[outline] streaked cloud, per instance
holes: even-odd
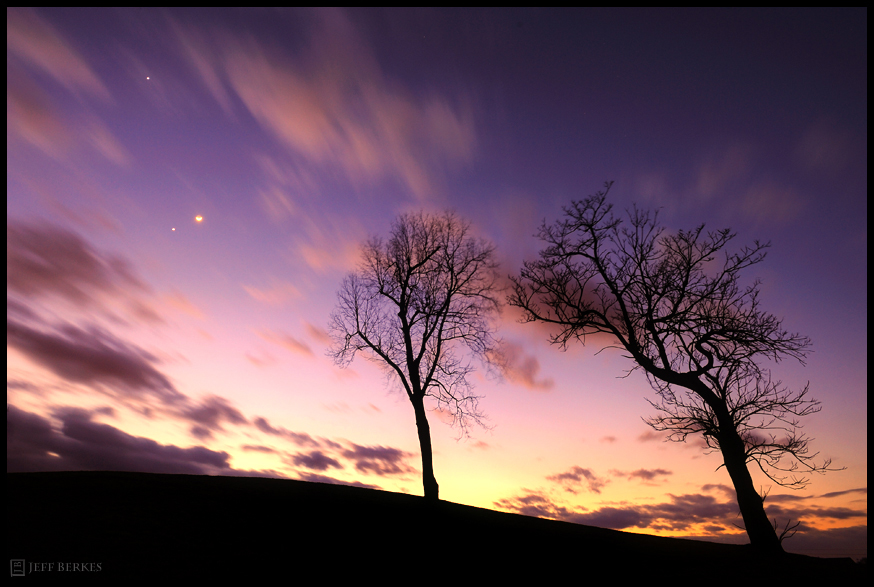
[[[21,68],[12,64],[7,67],[7,132],[9,139],[17,137],[54,159],[62,159],[75,138],[75,134],[55,109],[47,93],[34,82]]]
[[[227,400],[221,397],[212,395],[205,398],[198,402],[181,409],[181,416],[192,423],[191,434],[199,439],[211,439],[214,432],[223,430],[222,423],[237,425],[242,425],[248,422],[241,412]]]
[[[493,505],[499,509],[534,517],[567,520],[575,515],[574,510],[555,503],[547,493],[523,489],[523,494],[512,498],[504,499],[493,502]]]
[[[363,473],[373,474],[381,476],[402,474],[414,472],[416,470],[405,461],[414,454],[392,447],[378,446],[364,446],[352,443],[350,447],[340,452],[343,457],[352,461],[356,470]]]
[[[7,221],[7,287],[10,292],[30,297],[48,295],[55,295],[82,307],[94,305],[97,294],[130,295],[132,290],[138,293],[148,291],[147,287],[136,275],[131,265],[120,257],[102,254],[76,234],[66,229],[46,223],[32,224]]]
[[[80,53],[67,42],[53,26],[29,9],[7,8],[7,50],[16,57],[48,74],[58,83],[74,93],[82,93],[108,102],[112,100],[108,90]]]
[[[12,320],[7,320],[7,345],[21,352],[33,361],[66,380],[99,389],[104,389],[129,400],[144,401],[148,398],[157,399],[161,404],[170,405],[181,403],[186,400],[185,396],[178,392],[166,376],[155,368],[156,357],[136,346],[123,341],[107,331],[95,326],[85,329],[69,324],[63,324],[45,331],[32,328]]]
[[[526,354],[522,346],[516,343],[505,341],[502,345],[500,351],[492,357],[497,362],[505,378],[509,381],[537,391],[547,391],[553,388],[554,382],[552,377],[538,378],[541,369],[539,361],[535,356]]]
[[[819,497],[826,498],[831,498],[843,496],[845,495],[856,494],[867,496],[867,487],[863,488],[858,488],[847,490],[834,492],[830,492],[822,495]]]
[[[734,488],[730,486],[723,484],[706,484],[702,486],[702,491],[708,493],[715,492],[720,494],[727,499],[734,499],[736,494]]]
[[[106,125],[94,118],[88,125],[84,132],[86,139],[95,150],[107,159],[113,163],[120,166],[129,166],[131,162],[131,155],[127,150],[112,133]]]
[[[319,471],[323,471],[329,468],[343,469],[342,465],[335,459],[318,450],[315,450],[308,453],[298,453],[291,456],[290,460],[294,465],[304,467],[308,469]]]
[[[339,479],[320,474],[307,472],[302,472],[298,473],[298,480],[316,483],[323,483],[337,485],[346,485],[363,488],[380,490],[382,488],[379,485],[369,484],[358,481],[351,481]]]
[[[275,454],[278,452],[276,449],[266,446],[260,445],[242,445],[241,449],[245,451]]]
[[[704,162],[698,171],[696,190],[698,195],[708,199],[725,194],[730,189],[735,186],[741,181],[746,180],[751,172],[754,150],[751,145],[743,144],[735,144],[726,148],[720,153]]]
[[[808,128],[804,133],[796,148],[796,157],[811,169],[818,171],[824,171],[830,175],[837,175],[844,171],[856,159],[864,156],[865,147],[849,130],[839,127],[830,120],[821,120]]]
[[[83,98],[95,99],[104,104],[114,102],[109,91],[82,54],[73,47],[54,27],[30,9],[7,9],[7,130],[9,137],[20,137],[53,159],[63,160],[72,153],[72,146],[89,147],[116,165],[129,166],[131,161],[129,152],[114,135],[106,124],[89,111],[80,111],[74,118],[58,106],[58,98],[51,83],[44,83],[48,79],[76,95],[84,103]]]
[[[618,477],[623,477],[629,480],[637,479],[643,482],[651,483],[659,477],[666,477],[672,475],[672,471],[658,468],[654,469],[641,469],[629,472],[625,472],[616,470],[611,471],[612,474]]]
[[[313,210],[312,213],[303,214],[298,222],[299,230],[289,251],[287,258],[294,265],[304,267],[318,274],[322,274],[332,271],[348,271],[357,265],[360,259],[361,244],[367,239],[368,231],[358,219],[348,217],[344,218],[333,214],[329,214],[324,210],[317,211]]]
[[[257,367],[264,367],[276,364],[277,360],[273,356],[268,353],[259,353],[259,356],[246,352],[245,356],[248,361]]]
[[[170,306],[195,318],[201,320],[205,319],[203,311],[188,299],[185,295],[178,291],[173,291],[173,292],[165,296],[165,300]]]
[[[556,502],[543,492],[527,492],[520,496],[496,501],[495,506],[508,511],[599,527],[621,530],[630,528],[681,531],[688,531],[707,523],[712,528],[722,528],[736,533],[732,523],[737,514],[737,504],[732,502],[721,502],[712,496],[699,494],[669,495],[669,501],[656,504],[606,505],[594,510],[583,508],[571,508]]]
[[[704,537],[730,537],[736,535],[748,539],[738,526],[742,524],[733,490],[727,486],[710,484],[702,487],[702,493],[677,495],[667,494],[667,501],[652,504],[606,503],[595,509],[569,506],[551,496],[548,492],[523,489],[519,495],[494,502],[495,506],[506,511],[617,530],[634,529],[657,531],[681,531]],[[842,507],[831,508],[812,504],[808,506],[788,506],[776,503],[769,497],[765,503],[767,515],[783,524],[788,520],[801,521],[800,534],[820,535],[813,525],[824,522],[866,520],[868,511]]]
[[[330,336],[326,330],[317,326],[316,326],[309,322],[305,322],[306,329],[309,336],[315,340],[323,344],[328,345],[332,343]]]
[[[262,208],[273,221],[280,222],[299,215],[302,211],[301,202],[312,202],[321,192],[319,178],[307,166],[290,162],[277,156],[257,155],[253,158],[264,176],[264,186],[258,190],[259,202]]]
[[[661,442],[665,441],[666,437],[664,434],[661,434],[652,430],[647,430],[639,435],[636,440],[639,442]]]
[[[290,197],[285,190],[278,186],[273,186],[258,191],[261,205],[270,217],[276,220],[283,220],[296,212],[297,208]]]
[[[53,416],[61,422],[61,430],[56,430],[49,420],[7,404],[7,472],[48,471],[130,471],[179,474],[217,474],[231,471],[228,453],[210,450],[202,446],[183,448],[172,445],[163,445],[149,439],[130,435],[112,426],[93,421],[93,412],[76,408],[57,408]]]
[[[298,288],[294,285],[288,282],[282,282],[280,283],[275,283],[268,288],[258,288],[251,286],[244,285],[243,288],[251,297],[258,301],[269,305],[282,306],[292,300],[298,299],[302,297]]]
[[[263,433],[288,439],[298,446],[321,447],[323,443],[306,433],[301,433],[288,430],[282,427],[275,427],[269,423],[267,419],[263,417],[255,417],[252,421],[255,427]]]
[[[806,203],[792,187],[782,185],[772,180],[763,180],[752,185],[748,190],[742,203],[742,210],[750,219],[765,222],[788,222],[798,217]]]
[[[283,347],[295,353],[314,356],[312,349],[305,343],[282,331],[271,331],[259,331],[258,334],[265,340]]]
[[[435,94],[415,95],[385,75],[366,42],[342,10],[323,10],[311,14],[309,41],[301,55],[291,56],[259,40],[224,33],[196,32],[173,25],[180,46],[200,80],[227,113],[233,111],[229,93],[235,94],[253,117],[295,155],[316,166],[339,171],[355,185],[370,184],[390,179],[402,182],[417,199],[433,197],[446,171],[471,162],[477,142],[471,107],[462,99]]]
[[[592,493],[601,493],[601,490],[609,480],[597,477],[591,469],[585,469],[579,466],[575,466],[563,473],[548,476],[547,479],[562,486],[565,491],[571,493],[577,493],[578,489],[584,486]]]

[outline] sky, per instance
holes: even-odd
[[[633,205],[658,211],[665,230],[731,228],[733,251],[756,240],[771,242],[766,261],[747,270],[743,283],[761,280],[761,307],[813,341],[804,364],[791,359],[767,365],[793,390],[808,384],[822,411],[803,420],[814,452],[840,470],[812,477],[804,490],[788,490],[753,472],[771,519],[803,523],[784,548],[818,556],[867,557],[867,10],[851,10],[27,10],[7,8],[7,471],[106,470],[278,477],[354,485],[422,495],[421,464],[412,406],[378,364],[360,357],[343,369],[328,357],[328,325],[343,278],[358,266],[360,247],[369,236],[386,236],[399,213],[453,211],[495,247],[502,276],[517,274],[524,260],[537,259],[539,225],[558,221],[564,207],[614,182],[608,198],[619,213]],[[430,411],[435,470],[442,500],[641,533],[746,543],[728,474],[700,438],[674,444],[645,425],[654,391],[624,355],[593,340],[561,350],[549,344],[546,328],[520,322],[519,310],[505,306],[495,325],[510,358],[504,374],[480,368],[472,377],[488,426],[472,428],[466,439]]]

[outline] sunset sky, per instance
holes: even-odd
[[[796,390],[807,384],[823,410],[803,422],[814,449],[844,470],[814,476],[802,491],[786,490],[753,471],[772,519],[802,521],[804,531],[783,544],[788,550],[821,556],[867,556],[867,10],[656,11],[634,10],[7,10],[7,471],[119,470],[220,475],[260,475],[352,484],[422,495],[421,464],[412,406],[379,366],[360,357],[342,370],[327,356],[329,320],[343,276],[357,267],[360,245],[371,235],[385,235],[400,212],[453,210],[496,247],[503,277],[515,273],[542,248],[534,235],[542,221],[556,222],[565,206],[615,181],[609,197],[619,212],[634,204],[659,211],[666,229],[732,228],[732,251],[757,239],[772,242],[765,262],[748,270],[743,284],[761,279],[761,306],[813,341],[805,366],[790,359],[771,365],[775,377]],[[636,532],[746,543],[732,487],[718,454],[705,454],[701,439],[672,444],[643,424],[655,394],[627,358],[593,340],[560,353],[541,326],[519,323],[519,311],[505,307],[497,327],[511,361],[502,377],[481,368],[473,377],[490,429],[472,428],[468,439],[430,413],[439,496],[449,501]]]

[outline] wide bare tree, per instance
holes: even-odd
[[[669,432],[671,440],[684,441],[689,434],[701,434],[709,448],[721,450],[725,467],[733,483],[750,543],[763,551],[782,551],[781,538],[769,521],[747,465],[753,462],[778,485],[801,488],[807,481],[796,472],[825,472],[831,463],[815,464],[809,450],[809,439],[799,429],[799,418],[820,411],[819,403],[808,397],[808,387],[793,392],[774,379],[762,363],[788,357],[803,361],[810,339],[784,330],[779,319],[760,309],[758,280],[743,288],[739,283],[740,272],[763,261],[768,244],[757,242],[734,253],[722,252],[735,236],[728,229],[705,233],[703,225],[689,231],[667,232],[658,223],[657,214],[632,208],[624,218],[614,216],[605,200],[612,182],[604,190],[564,209],[565,217],[553,225],[542,224],[538,237],[546,243],[538,261],[525,262],[508,301],[523,310],[524,320],[551,323],[558,328],[550,341],[563,347],[575,339],[584,344],[587,334],[607,333],[635,364],[631,370],[642,369],[657,395],[657,416],[645,420],[656,430]]]
[[[435,408],[451,415],[463,435],[471,423],[482,423],[476,396],[467,376],[475,369],[470,360],[472,356],[488,363],[497,343],[494,337],[493,320],[500,307],[494,246],[472,236],[469,224],[448,212],[437,215],[420,213],[402,215],[394,222],[389,239],[371,238],[363,247],[360,269],[346,277],[338,294],[339,303],[331,319],[332,346],[329,351],[338,365],[347,366],[359,351],[386,368],[390,379],[399,382],[413,406],[421,451],[424,492],[426,498],[438,500],[438,486],[433,470],[430,428],[427,417],[425,397],[433,398]]]

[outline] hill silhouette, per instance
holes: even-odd
[[[123,577],[213,579],[244,578],[312,581],[316,578],[370,580],[393,583],[425,580],[428,584],[476,580],[617,580],[642,579],[670,581],[708,578],[709,584],[768,579],[796,580],[803,585],[816,578],[861,582],[867,569],[849,559],[824,559],[788,554],[778,560],[759,559],[745,546],[634,534],[471,507],[443,501],[431,505],[421,497],[355,487],[256,477],[220,477],[113,472],[55,472],[51,473],[7,473],[7,558],[23,560],[30,577],[61,579],[84,574],[94,578]],[[30,571],[36,563],[53,564],[41,571]]]

